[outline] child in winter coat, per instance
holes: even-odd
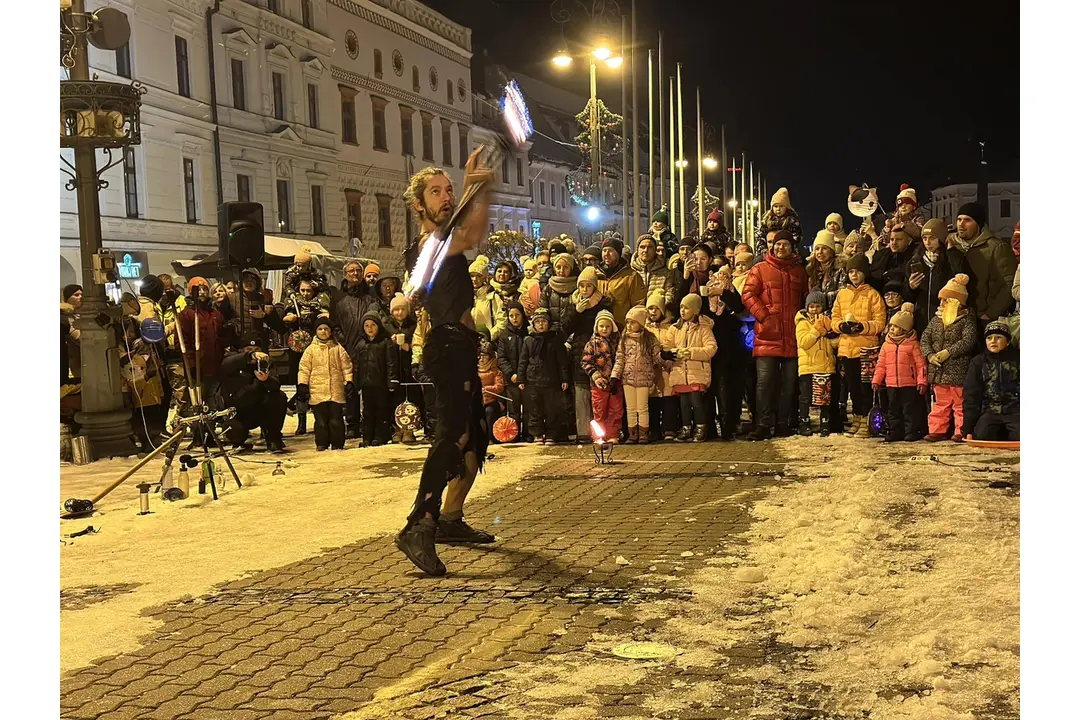
[[[613,314],[607,310],[600,310],[596,316],[593,334],[585,345],[582,354],[581,366],[591,383],[590,388],[593,420],[602,428],[603,438],[617,443],[623,414],[622,399],[618,391],[618,381],[611,380],[619,337]]]
[[[1008,325],[1000,321],[991,321],[984,332],[986,351],[973,359],[969,366],[963,392],[964,410],[964,423],[962,431],[963,437],[979,440],[999,440],[1020,441],[1020,350],[1011,344],[1011,335]]]
[[[360,386],[362,405],[362,420],[363,444],[367,446],[385,445],[391,438],[391,425],[394,409],[391,405],[392,394],[398,389],[397,360],[398,347],[391,339],[383,325],[380,314],[372,309],[361,318],[364,335],[358,344],[355,354],[353,372]]]
[[[925,406],[921,396],[925,394],[928,387],[927,364],[919,345],[917,336],[913,329],[915,306],[911,303],[904,303],[900,311],[895,314],[889,323],[888,336],[882,346],[874,376],[872,388],[877,391],[887,388],[889,397],[887,442],[905,441],[910,442],[919,440],[920,413],[925,413]]]
[[[627,444],[648,444],[650,420],[648,410],[649,393],[658,386],[658,373],[661,367],[661,344],[654,335],[646,330],[647,309],[636,305],[627,312],[625,329],[620,338],[611,377],[621,382],[626,406],[628,431]]]
[[[704,394],[711,382],[711,360],[717,351],[717,345],[713,332],[713,320],[701,313],[702,300],[699,294],[687,294],[680,303],[680,320],[668,329],[662,346],[667,353],[666,359],[675,361],[669,376],[680,403],[682,426],[675,441],[704,442],[706,433],[706,413]]]
[[[903,285],[903,281],[896,279],[891,279],[884,284],[882,298],[885,304],[886,312],[886,326],[879,338],[879,343],[884,342],[888,334],[888,323],[896,313],[900,311],[904,301],[902,295]]]
[[[661,359],[658,385],[649,398],[649,424],[650,432],[647,436],[650,441],[657,442],[662,439],[674,441],[679,427],[679,402],[673,391],[670,379],[670,370],[673,364],[670,360]],[[648,297],[646,308],[647,313],[646,330],[653,335],[661,346],[667,330],[671,325],[665,315],[666,303],[662,292],[655,292]]]
[[[418,402],[422,395],[420,388],[404,386],[414,382],[412,371],[412,343],[416,328],[416,319],[409,302],[402,293],[397,293],[390,301],[390,318],[384,325],[395,347],[396,373],[399,383],[396,390],[392,394],[390,404],[392,409],[407,401]],[[411,429],[403,429],[395,427],[392,438],[393,442],[411,443],[415,442],[415,435]]]
[[[846,265],[850,284],[839,291],[832,310],[832,324],[841,334],[838,350],[846,391],[851,397],[853,420],[851,429],[846,433],[850,437],[869,438],[869,429],[866,420],[872,401],[871,382],[862,378],[861,357],[863,348],[878,348],[878,337],[885,328],[886,314],[884,302],[880,294],[867,283],[871,266],[865,255],[860,253],[849,259]],[[845,404],[847,398],[841,397],[838,402]]]
[[[935,442],[947,439],[951,419],[954,430],[952,437],[954,441],[962,440],[961,432],[964,424],[963,405],[963,385],[976,344],[978,333],[975,315],[966,308],[968,275],[958,274],[937,293],[940,301],[937,313],[924,330],[920,343],[922,351],[930,365],[928,378],[934,394],[934,404],[929,416],[929,432],[923,440]]]
[[[820,406],[819,432],[821,437],[828,437],[831,431],[843,430],[839,423],[839,378],[836,372],[836,350],[839,344],[839,334],[833,330],[830,317],[825,314],[828,300],[827,295],[819,290],[812,290],[806,299],[806,309],[798,312],[795,317],[799,364],[799,401],[800,435],[807,436],[812,434],[810,412],[815,376],[824,376],[829,390],[825,405]]]
[[[504,331],[498,338],[495,349],[498,366],[502,373],[506,394],[510,399],[508,413],[518,423],[520,440],[530,443],[531,439],[528,433],[527,418],[523,393],[519,386],[518,365],[523,353],[524,340],[529,336],[525,310],[519,302],[512,302],[507,305],[507,321]]]
[[[336,449],[345,449],[345,430],[343,411],[347,396],[353,392],[353,365],[348,353],[334,340],[332,323],[326,318],[318,318],[315,323],[315,337],[301,357],[298,371],[297,394],[312,409],[315,419],[314,430],[317,450],[324,451],[329,447]]]
[[[611,308],[611,302],[599,292],[598,272],[592,267],[585,267],[578,277],[576,290],[571,297],[574,308],[568,337],[574,386],[574,410],[577,438],[579,443],[587,443],[591,435],[590,423],[593,418],[593,410],[590,374],[581,366],[585,348],[593,334],[597,317],[600,312]]]
[[[524,341],[517,371],[519,389],[527,393],[528,401],[530,433],[534,441],[552,445],[565,440],[567,435],[565,425],[566,413],[562,394],[569,387],[570,377],[569,357],[562,336],[550,329],[549,315],[544,308],[538,308],[532,317],[532,331]]]
[[[494,424],[501,414],[502,408],[500,400],[497,395],[504,395],[504,383],[503,374],[497,363],[495,347],[488,341],[481,340],[478,355],[478,372],[483,391],[483,400],[486,419],[490,441],[495,441],[493,430]]]

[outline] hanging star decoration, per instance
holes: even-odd
[[[706,186],[704,189],[704,204],[705,212],[708,213],[717,208],[720,199],[710,193]],[[691,199],[691,215],[696,221],[698,217],[698,203],[699,191],[695,191]]]

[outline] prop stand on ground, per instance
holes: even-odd
[[[612,458],[614,443],[605,437],[605,433],[603,428],[595,419],[589,422],[593,433],[593,450],[596,464],[612,464]]]

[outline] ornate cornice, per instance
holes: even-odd
[[[407,103],[411,107],[419,109],[426,109],[439,116],[448,117],[460,122],[472,124],[472,118],[471,114],[443,105],[431,101],[419,95],[396,88],[381,81],[347,70],[333,65],[331,73],[333,78],[365,89],[384,97],[391,98]]]
[[[440,16],[419,4],[400,0],[373,0],[371,1],[428,30],[471,53],[471,31],[446,21],[439,21]],[[350,0],[328,0],[329,4],[333,5],[370,23],[388,30],[418,45],[426,48],[465,67],[470,67],[470,58],[456,52],[409,28]]]

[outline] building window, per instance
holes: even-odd
[[[314,82],[307,85],[308,112],[309,118],[309,126],[315,128],[319,128],[319,119],[318,86]]]
[[[185,97],[191,97],[189,64],[188,51],[188,45],[186,39],[175,35],[175,48],[178,88],[178,93]]]
[[[375,96],[371,96],[372,108],[373,149],[386,151],[387,147],[385,117],[385,109],[387,102],[385,99]]]
[[[502,159],[501,166],[501,182],[508,184],[509,182],[509,172],[508,157],[504,155]]]
[[[231,76],[233,100],[233,107],[239,110],[246,110],[246,92],[244,66],[244,61],[234,58],[230,61],[232,78]]]
[[[433,116],[425,112],[421,112],[422,128],[422,154],[423,160],[433,162],[433,135],[432,122]]]
[[[356,92],[354,89],[339,85],[341,96],[342,140],[342,142],[350,144],[357,145],[357,137],[355,103],[355,98]]]
[[[419,71],[417,66],[412,66],[412,86],[413,92],[420,92],[420,86]]]
[[[277,14],[278,12],[278,4],[277,0],[267,0],[267,9],[271,12]]]
[[[284,75],[277,72],[272,72],[272,83],[273,107],[274,117],[279,120],[285,120],[285,96]]]
[[[251,202],[251,180],[250,176],[242,174],[237,174],[236,178],[237,184],[237,200],[243,202]]]
[[[555,208],[555,184],[551,182],[550,187],[550,195],[551,207]]]
[[[529,186],[530,204],[535,202],[534,185],[534,181],[530,178],[529,182]]]
[[[446,79],[446,85],[447,105],[454,105],[454,92],[452,80]]]
[[[489,234],[491,234],[495,232],[495,227],[493,223],[490,223],[489,226]]]
[[[560,186],[560,194],[561,204],[562,210],[566,208],[566,186]]]
[[[405,105],[399,105],[402,152],[403,156],[410,156],[414,154],[413,141],[413,109]]]
[[[302,25],[308,29],[313,29],[313,13],[311,0],[301,0]]]
[[[378,221],[379,247],[384,248],[388,248],[393,247],[391,231],[391,220],[390,205],[391,199],[389,195],[379,194],[376,196],[378,207]]]
[[[126,212],[128,218],[139,218],[137,177],[134,152],[134,148],[130,145],[123,148],[123,170]]]
[[[362,238],[362,195],[359,191],[351,190],[345,190],[348,221],[348,228],[349,238]]]
[[[375,78],[380,79],[383,77],[382,55],[380,49],[374,49],[373,53],[374,67],[374,74]]]
[[[312,234],[317,235],[324,235],[323,200],[322,186],[316,185],[311,185]]]
[[[188,223],[197,223],[197,210],[195,180],[194,160],[184,157],[183,162],[184,186],[186,210],[186,219]]]
[[[510,229],[510,225],[507,223],[504,224],[504,229],[505,231],[509,231]]]
[[[451,127],[451,122],[446,119],[441,119],[442,161],[444,166],[453,167],[452,152]]]
[[[459,167],[464,169],[469,153],[468,126],[459,124]]]
[[[516,160],[516,178],[518,186],[524,187],[524,182],[523,165],[522,160],[519,156]]]
[[[114,51],[115,52],[116,74],[121,77],[132,78],[130,52],[130,41]]]
[[[1003,199],[999,201],[999,214],[1000,218],[1005,219],[1011,217],[1011,201],[1008,199]]]
[[[292,232],[290,194],[290,184],[288,180],[278,179],[276,182],[276,187],[278,218],[278,229],[282,232]]]
[[[545,192],[545,184],[541,181],[539,184],[539,190],[540,204],[541,206],[546,205]],[[530,192],[531,195],[531,189]]]

